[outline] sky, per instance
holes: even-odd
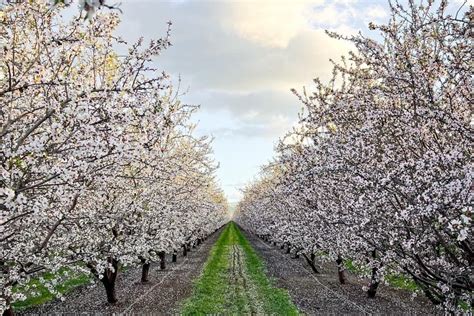
[[[178,0],[172,1],[150,0],[123,0],[120,6],[123,12],[122,20],[117,33],[128,41],[133,41],[142,36],[146,39],[163,37],[166,32],[167,21],[172,21],[171,39],[173,46],[156,59],[156,64],[173,77],[176,83],[181,77],[182,101],[189,104],[199,104],[202,108],[195,117],[198,127],[196,131],[197,135],[212,135],[215,160],[221,164],[216,175],[230,202],[237,202],[241,197],[240,190],[258,174],[260,166],[271,160],[276,143],[297,121],[301,105],[290,89],[301,91],[304,86],[310,87],[313,79],[329,80],[332,68],[330,59],[338,60],[352,48],[348,42],[333,39],[325,34],[324,29],[336,31],[342,34],[354,34],[360,31],[366,35],[377,37],[367,26],[370,21],[377,23],[386,22],[389,17],[388,1],[382,0],[244,0],[239,1],[221,0]]]

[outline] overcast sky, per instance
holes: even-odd
[[[132,41],[143,35],[146,39],[162,37],[166,32],[166,21],[172,21],[172,47],[157,59],[158,66],[177,79],[180,74],[182,81],[182,90],[190,90],[183,98],[184,103],[201,104],[201,112],[195,117],[199,124],[197,134],[213,134],[215,159],[220,163],[218,178],[230,202],[236,202],[241,197],[239,189],[254,178],[260,166],[272,158],[274,145],[296,121],[301,106],[295,96],[290,92],[291,87],[301,91],[303,86],[309,86],[314,78],[328,79],[331,71],[330,57],[336,60],[351,48],[348,43],[331,39],[324,33],[325,29],[335,30],[343,34],[360,31],[370,36],[367,26],[370,21],[383,22],[388,19],[388,6],[386,0],[268,0],[216,1],[188,0],[165,1],[149,0],[123,0],[121,7],[123,11],[121,24],[118,33],[127,40]]]

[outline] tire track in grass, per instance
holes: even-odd
[[[297,315],[298,311],[289,298],[287,291],[274,287],[273,283],[267,278],[263,262],[233,222],[230,222],[227,226],[212,249],[200,278],[195,282],[192,296],[184,302],[181,312],[185,314],[249,314],[253,315],[268,314]]]
[[[232,249],[230,261],[232,265],[229,284],[231,285],[230,295],[234,297],[230,302],[236,301],[243,303],[237,304],[238,310],[232,311],[239,314],[261,315],[265,313],[260,302],[258,293],[252,281],[249,277],[248,272],[246,268],[245,255],[240,245],[231,245]]]

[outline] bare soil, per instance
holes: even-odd
[[[141,273],[141,267],[132,268],[118,274],[116,288],[119,302],[114,304],[107,303],[103,285],[99,283],[93,286],[87,286],[79,287],[67,294],[64,301],[56,300],[32,309],[25,310],[17,314],[26,315],[38,315],[42,314],[55,315],[66,315],[87,314],[100,315],[125,314],[142,315],[146,314],[161,315],[179,314],[180,303],[192,294],[192,282],[200,275],[211,248],[221,232],[220,230],[211,236],[199,246],[192,249],[185,258],[180,254],[176,263],[171,263],[171,255],[166,255],[166,270],[159,270],[159,264],[152,264],[149,274],[149,283],[140,283]]]
[[[362,280],[346,271],[347,277],[347,284],[339,285],[336,263],[332,264],[326,263],[318,263],[321,269],[320,274],[315,274],[307,263],[304,258],[293,258],[282,250],[263,241],[254,235],[242,230],[243,233],[266,264],[267,275],[275,280],[277,286],[288,290],[293,302],[301,312],[310,315],[364,315],[369,314],[374,315],[428,315],[441,314],[425,297],[419,296],[413,299],[411,292],[395,289],[384,285],[380,285],[375,298],[369,299],[362,288],[369,283],[368,280]]]

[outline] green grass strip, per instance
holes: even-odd
[[[44,284],[40,282],[38,278],[33,278],[28,282],[27,286],[16,286],[12,289],[14,293],[22,293],[26,295],[26,299],[23,301],[17,301],[12,304],[15,310],[22,310],[43,304],[56,298],[54,294],[52,294]],[[74,272],[67,268],[62,268],[56,273],[46,272],[40,276],[46,280],[60,279],[60,282],[55,286],[55,290],[62,294],[66,294],[75,288],[79,286],[87,284],[91,282],[90,276],[85,274]],[[64,277],[65,273],[68,273],[68,277]]]
[[[239,245],[242,249],[245,255],[245,269],[248,274],[249,280],[257,291],[257,298],[264,310],[265,314],[278,315],[298,315],[297,309],[291,301],[287,291],[275,287],[265,274],[265,265],[250,244],[240,231],[235,223],[231,222],[226,227],[213,247],[200,277],[195,282],[192,296],[184,302],[181,312],[187,315],[216,314],[237,314],[244,309],[245,306],[251,304],[248,300],[247,296],[242,293],[230,300],[231,285],[229,283],[229,261],[231,245]]]

